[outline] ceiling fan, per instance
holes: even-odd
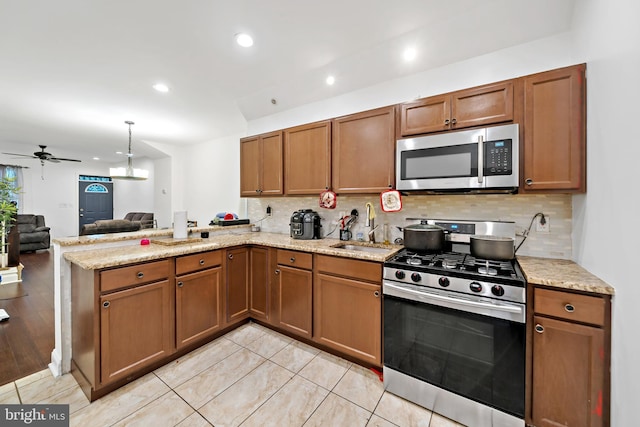
[[[42,167],[41,174],[41,179],[44,180],[44,170],[45,160],[54,163],[58,163],[62,161],[81,162],[81,160],[64,158],[54,157],[51,153],[45,152],[46,146],[44,145],[39,145],[42,151],[36,151],[31,155],[12,153],[8,153],[4,152],[4,154],[21,157],[34,158],[39,159]]]
[[[51,153],[45,152],[46,146],[44,145],[39,145],[42,151],[37,151],[33,153],[33,155],[20,154],[12,153],[2,153],[4,154],[22,157],[32,158],[36,158],[40,160],[41,163],[44,167],[44,162],[47,161],[55,163],[59,163],[60,161],[64,161],[81,162],[81,160],[72,159],[55,157]]]

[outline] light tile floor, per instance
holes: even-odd
[[[19,403],[66,403],[70,405],[70,426],[177,426],[184,427],[217,426],[376,426],[380,427],[393,426],[456,427],[461,425],[384,391],[378,376],[367,369],[297,341],[254,323],[249,323],[123,387],[90,404],[71,375],[54,378],[45,370],[0,387],[0,404]]]

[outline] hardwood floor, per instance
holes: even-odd
[[[10,316],[9,321],[0,322],[0,386],[44,369],[49,365],[54,344],[54,310],[53,249],[31,253],[24,253],[20,255],[20,260],[24,267],[22,274],[22,286],[27,295],[9,299],[0,299],[0,307],[6,310]]]

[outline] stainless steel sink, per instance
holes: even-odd
[[[383,253],[388,253],[391,248],[387,249],[387,248],[374,247],[361,245],[349,244],[338,244],[333,246],[333,248],[347,250],[382,254]]]

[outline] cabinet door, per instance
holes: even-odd
[[[100,296],[100,349],[101,383],[105,384],[126,377],[142,367],[149,365],[168,356],[172,352],[173,322],[169,281],[158,282]]]
[[[437,96],[426,98],[413,102],[401,104],[400,131],[402,136],[409,136],[446,130],[450,128],[451,100],[450,94]]]
[[[277,132],[266,134],[261,137],[262,141],[262,170],[261,179],[262,183],[260,187],[259,195],[279,195],[283,194],[283,152],[282,133],[278,130]]]
[[[220,287],[222,267],[217,267],[175,278],[176,280],[176,335],[177,347],[180,348],[193,342],[211,335],[221,328],[221,305]]]
[[[586,162],[585,158],[586,136],[585,64],[524,77],[524,156],[521,188],[525,191],[559,191],[584,192],[586,188]]]
[[[227,306],[226,315],[227,324],[247,318],[249,314],[249,274],[248,270],[249,264],[249,259],[248,248],[239,248],[237,249],[227,250],[226,271]]]
[[[259,193],[261,184],[262,164],[260,137],[257,136],[240,139],[240,192],[241,196],[256,197]]]
[[[381,366],[381,336],[382,332],[381,319],[381,286],[345,278],[331,276],[323,274],[317,274],[314,286],[314,340],[318,342],[377,366]]]
[[[332,126],[333,177],[332,182],[334,191],[341,193],[378,193],[393,187],[395,182],[394,171],[395,123],[395,107],[387,107],[335,119]]]
[[[308,338],[312,338],[312,286],[313,276],[311,271],[310,271],[278,265],[278,295],[279,299],[278,310],[278,326],[298,335]]]
[[[316,195],[330,187],[331,183],[331,121],[323,121],[284,130],[284,158],[285,194],[291,195],[295,194]]]
[[[269,317],[269,270],[269,264],[268,249],[264,248],[252,247],[250,254],[251,258],[250,283],[250,312],[252,317],[266,321]]]
[[[603,418],[604,355],[605,351],[604,333],[602,329],[538,316],[534,316],[533,353],[532,421],[537,427],[552,426],[588,426],[592,427],[604,425]]]
[[[514,101],[514,96],[513,81],[488,85],[452,93],[451,114],[451,128],[455,129],[513,121]]]

